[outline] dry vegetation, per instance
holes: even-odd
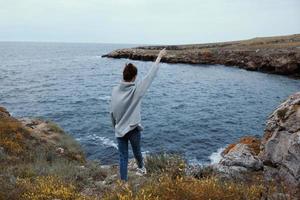
[[[43,126],[45,128],[36,130],[24,125],[14,118],[8,116],[4,116],[0,113],[0,200],[42,200],[59,199],[63,200],[80,199],[118,199],[123,200],[128,199],[167,200],[198,199],[196,200],[209,199],[258,199],[262,197],[269,196],[276,190],[268,183],[264,182],[262,178],[253,176],[251,181],[230,180],[222,178],[211,167],[201,167],[193,171],[193,173],[188,173],[189,167],[181,155],[173,154],[166,154],[164,153],[146,156],[146,167],[149,172],[146,177],[141,177],[135,176],[133,171],[129,171],[129,184],[124,184],[118,181],[116,168],[104,168],[97,162],[87,161],[84,159],[78,159],[78,155],[83,155],[77,143],[57,126],[49,122],[38,126]],[[57,147],[64,148],[64,153],[58,152]],[[54,140],[52,135],[55,135]]]
[[[195,200],[220,199],[224,200],[241,199],[247,199],[251,200],[260,199],[265,192],[266,192],[264,186],[259,184],[252,185],[248,185],[230,182],[223,182],[216,178],[198,179],[191,177],[187,176],[172,178],[166,174],[156,179],[152,179],[137,192],[135,194],[130,187],[124,187],[116,193],[108,196],[106,199],[116,199],[129,200],[134,199],[138,200],[142,199],[153,200],[171,200],[180,200],[184,199]]]
[[[25,126],[19,121],[7,115],[3,115],[4,110],[1,106],[0,117],[0,200],[55,199],[94,199],[93,196],[86,196],[81,194],[81,190],[93,182],[99,180],[103,180],[106,174],[99,166],[98,162],[86,162],[82,151],[80,147],[72,137],[63,132],[61,128],[50,122],[44,122],[46,132],[41,131],[39,136],[35,129]],[[40,137],[44,135],[55,135],[55,144],[50,138]],[[58,147],[64,149],[63,153],[57,151]]]
[[[296,34],[292,35],[283,36],[265,37],[258,37],[251,39],[247,40],[233,41],[227,42],[209,43],[199,44],[177,45],[171,45],[167,46],[167,49],[171,51],[174,50],[196,50],[206,49],[206,50],[210,49],[210,50],[223,48],[226,49],[230,49],[234,50],[242,49],[246,48],[251,50],[262,49],[266,49],[271,48],[269,49],[286,48],[295,48],[300,47],[300,34]],[[142,46],[144,47],[139,47],[137,48],[144,49],[156,50],[160,49],[166,46]]]
[[[239,180],[235,180],[225,179],[219,176],[209,167],[201,167],[191,175],[187,175],[184,170],[186,164],[182,157],[177,155],[160,154],[158,155],[148,156],[146,160],[146,165],[151,173],[147,176],[147,181],[140,186],[138,190],[131,184],[128,185],[124,184],[119,184],[114,193],[107,193],[105,199],[108,200],[178,200],[186,199],[193,200],[205,200],[209,199],[220,200],[225,200],[242,199],[253,200],[268,196],[275,192],[275,187],[268,183],[265,183],[260,176],[252,176],[253,180],[247,182],[243,182]]]
[[[25,137],[28,137],[29,135],[28,131],[22,127],[21,123],[11,118],[3,118],[0,122],[0,146],[6,151],[12,155],[16,155],[24,153],[24,151],[26,147],[25,141]]]

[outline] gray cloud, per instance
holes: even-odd
[[[49,1],[33,0],[14,0],[6,1],[0,0],[0,40],[45,41],[88,42],[153,44],[158,43],[168,44],[191,43],[222,41],[244,39],[259,36],[265,36],[287,34],[300,33],[300,0],[253,0],[249,1],[241,0],[186,0],[182,1],[176,0],[93,0],[53,0]]]

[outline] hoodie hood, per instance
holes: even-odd
[[[127,90],[129,89],[133,86],[135,86],[135,82],[129,82],[121,81],[120,84],[120,89],[124,90],[122,89]]]

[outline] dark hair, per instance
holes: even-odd
[[[137,68],[131,63],[129,63],[125,65],[123,72],[123,77],[124,81],[127,81],[128,82],[132,80],[137,74]]]

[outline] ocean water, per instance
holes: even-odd
[[[245,135],[262,135],[267,117],[277,106],[291,94],[300,90],[300,81],[282,76],[246,71],[241,69],[222,66],[175,64],[162,64],[159,73],[145,97],[142,104],[142,118],[145,129],[142,134],[142,148],[143,152],[155,153],[164,151],[182,153],[191,163],[202,163],[217,162],[221,149]],[[16,117],[40,117],[52,120],[57,123],[78,140],[86,151],[87,156],[91,159],[97,159],[104,163],[116,163],[118,159],[117,146],[109,115],[109,104],[111,88],[120,82],[123,67],[126,62],[132,62],[138,66],[138,80],[145,75],[152,63],[122,59],[101,58],[101,55],[119,48],[132,47],[132,45],[51,43],[7,42],[0,42],[0,105],[5,107]]]

